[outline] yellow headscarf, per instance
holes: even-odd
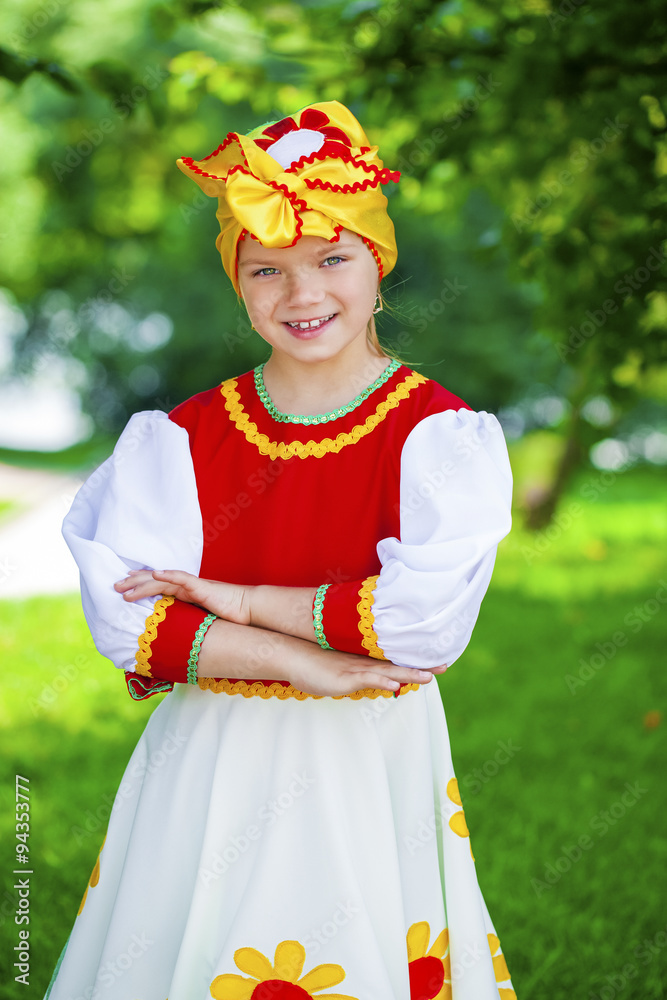
[[[387,200],[379,185],[399,179],[400,173],[384,167],[376,146],[371,147],[361,126],[349,110],[337,101],[313,104],[280,121],[261,125],[245,136],[231,131],[216,150],[199,162],[189,157],[178,158],[176,165],[208,195],[219,198],[217,216],[221,230],[216,242],[226,272],[239,295],[237,250],[239,240],[247,233],[267,248],[292,247],[302,235],[315,235],[336,242],[343,228],[359,234],[374,255],[381,280],[395,265],[397,254],[393,224],[386,210]]]

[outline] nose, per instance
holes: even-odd
[[[310,268],[297,268],[288,273],[283,287],[285,305],[292,310],[306,308],[321,303],[327,294],[322,282],[318,281],[318,273]]]

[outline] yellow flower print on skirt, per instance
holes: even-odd
[[[305,957],[305,947],[298,942],[287,940],[277,944],[273,966],[262,953],[251,947],[239,948],[234,954],[234,961],[238,968],[253,978],[247,978],[233,974],[223,974],[216,977],[210,987],[211,996],[216,1000],[313,1000],[315,994],[342,982],[346,974],[341,965],[331,964],[317,966],[301,978]],[[327,1000],[358,1000],[349,995],[326,993]]]
[[[96,862],[85,890],[81,901],[77,916],[82,913],[86,900],[89,888],[97,886],[100,875],[100,859],[103,847],[106,840],[106,835],[100,848]]]
[[[449,820],[449,825],[454,833],[463,838],[469,837],[469,831],[467,826],[463,809],[461,807],[460,811],[454,813]],[[447,797],[458,806],[462,806],[462,802],[458,786],[457,778],[453,777],[449,781],[447,785]],[[471,843],[470,848],[471,857],[475,860],[472,851]]]
[[[429,950],[430,928],[429,922],[423,921],[411,925],[407,934],[407,942],[410,984],[410,1000],[452,1000],[451,972],[451,962],[449,952],[449,932],[447,928],[442,931]]]
[[[501,951],[499,938],[493,934],[488,934],[487,937],[492,957],[494,970],[496,981],[499,984],[510,980],[510,974],[504,956]],[[515,991],[511,988],[507,988],[499,987],[499,994],[500,1000],[517,1000]]]

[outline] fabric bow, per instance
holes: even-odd
[[[260,126],[245,136],[231,131],[220,146],[200,162],[186,156],[176,161],[179,168],[194,180],[207,195],[218,198],[218,218],[221,230],[216,242],[226,272],[239,294],[237,254],[238,242],[247,233],[267,248],[293,246],[302,235],[317,235],[336,243],[343,228],[359,234],[376,258],[380,279],[394,267],[397,255],[393,223],[387,213],[387,200],[379,185],[399,179],[400,173],[384,168],[376,146],[371,147],[359,123],[349,110],[336,101],[309,106],[293,117]]]

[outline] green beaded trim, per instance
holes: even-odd
[[[196,632],[188,661],[187,678],[187,683],[192,684],[197,684],[198,679],[197,674],[198,658],[202,642],[209,627],[218,616],[210,612],[204,619]]]
[[[325,637],[323,626],[323,605],[326,592],[331,584],[323,584],[317,589],[314,600],[313,609],[313,624],[318,644],[325,649],[332,649]]]
[[[254,369],[254,381],[258,395],[269,414],[277,421],[308,425],[324,423],[334,420],[354,410],[366,400],[369,395],[385,383],[403,363],[393,358],[389,365],[379,377],[351,401],[338,409],[321,414],[311,415],[299,415],[282,413],[274,405],[266,389],[263,379],[264,362]]]

